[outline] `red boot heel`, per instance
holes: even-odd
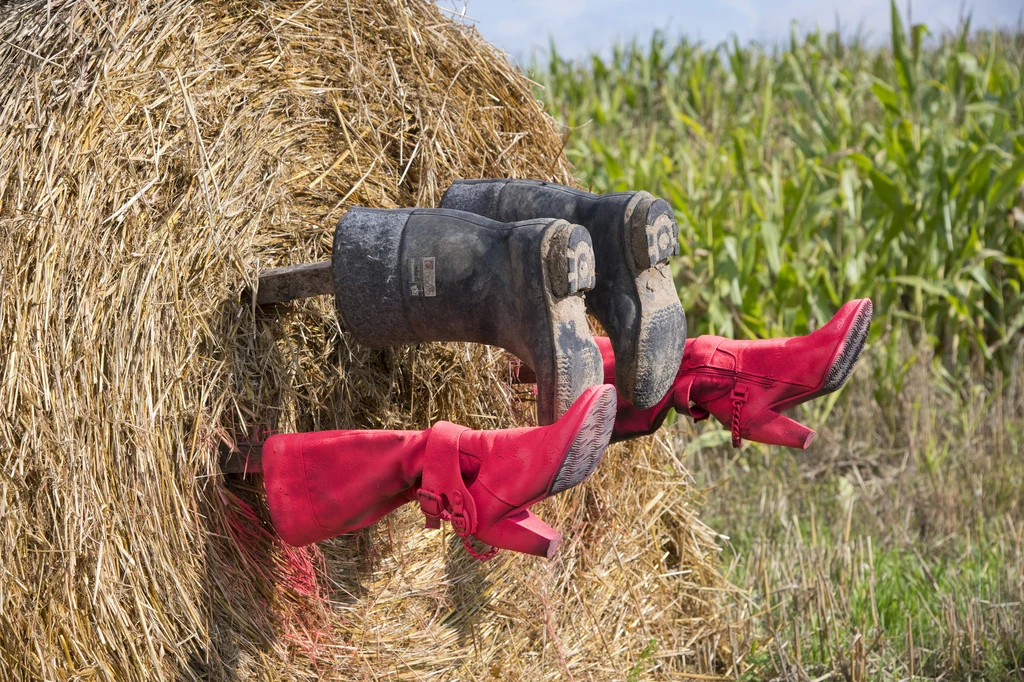
[[[501,519],[486,532],[479,535],[479,540],[495,547],[500,547],[527,554],[549,558],[553,557],[561,543],[562,535],[527,509]]]
[[[746,438],[756,442],[799,449],[807,449],[816,437],[815,431],[790,418],[770,410],[765,410],[747,423],[746,430]],[[734,435],[734,443],[738,440]]]

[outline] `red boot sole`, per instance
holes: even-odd
[[[614,388],[606,384],[604,390],[586,415],[565,455],[552,483],[548,496],[557,494],[580,483],[591,475],[602,459],[612,434],[616,411],[616,393]]]
[[[827,380],[819,396],[834,392],[845,384],[862,353],[869,331],[873,313],[873,305],[870,299],[865,299],[859,308],[848,332],[829,371]]]

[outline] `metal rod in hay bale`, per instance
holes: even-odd
[[[333,286],[330,260],[315,263],[269,269],[259,275],[256,300],[257,305],[263,306],[316,296],[333,294]]]

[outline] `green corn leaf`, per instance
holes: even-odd
[[[762,94],[762,104],[761,121],[759,135],[763,148],[768,145],[768,132],[770,125],[773,109],[774,99],[773,94],[774,76],[773,72],[769,71],[765,79]]]
[[[900,275],[889,278],[892,282],[916,289],[920,289],[938,296],[946,296],[950,293],[945,287],[940,284],[926,280],[920,276],[908,275]]]
[[[779,230],[775,223],[768,221],[763,221],[761,225],[760,233],[770,271],[774,274],[778,274],[781,267],[780,251],[779,244]]]
[[[733,141],[735,153],[735,159],[737,167],[737,172],[742,176],[746,175],[747,171],[745,136],[742,128],[737,128],[731,135]]]
[[[999,293],[995,289],[989,281],[989,278],[982,264],[978,264],[968,270],[971,278],[979,284],[989,295],[994,297],[997,301],[1001,303],[1000,297]]]
[[[915,86],[913,63],[906,41],[906,36],[900,15],[894,0],[890,0],[893,53],[895,57],[897,77],[901,91],[910,99],[914,98]]]
[[[982,249],[978,255],[985,260],[991,259],[1017,269],[1020,277],[1024,279],[1024,258],[1020,257],[1012,257],[1001,251],[990,249]]]
[[[706,129],[698,122],[689,116],[677,109],[674,113],[677,119],[685,125],[702,140],[707,141],[709,138]]]
[[[905,207],[900,189],[894,181],[876,169],[872,169],[869,174],[871,179],[874,190],[881,200],[893,210],[898,216],[904,216]]]
[[[861,153],[851,153],[846,157],[857,165],[860,170],[867,172],[873,168],[873,163],[868,157]]]
[[[794,220],[801,218],[806,204],[815,180],[813,174],[807,173],[803,179],[801,184],[800,193],[796,202],[791,210],[786,212],[783,223],[783,231],[780,239],[786,239],[790,233]]]
[[[841,306],[841,302],[839,294],[833,282],[830,269],[826,268],[822,268],[820,271],[820,280],[824,287],[831,304],[835,307]]]
[[[856,220],[856,208],[855,204],[856,190],[854,186],[854,181],[856,174],[854,170],[850,168],[846,168],[841,173],[840,180],[843,204],[847,212],[848,217],[852,220]]]
[[[886,83],[880,80],[876,79],[871,88],[872,92],[887,111],[898,116],[900,111],[898,96],[896,91]]]
[[[1017,157],[1011,166],[999,174],[991,186],[988,198],[989,203],[1004,210],[1006,200],[1016,192],[1021,192],[1024,179],[1024,155]]]

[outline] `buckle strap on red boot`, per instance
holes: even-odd
[[[472,546],[469,536],[477,529],[477,517],[475,503],[463,481],[459,459],[459,437],[469,428],[442,421],[436,423],[430,430],[423,458],[422,486],[417,490],[417,499],[426,518],[425,528],[439,528],[442,520],[450,521],[456,533],[460,536],[467,551],[477,559],[484,561],[498,553],[496,547],[484,553],[477,552]]]
[[[734,385],[731,397],[733,404],[733,412],[730,425],[732,438],[732,445],[735,449],[741,447],[742,441],[740,433],[741,416],[742,408],[747,399],[747,387],[745,383],[738,382]]]
[[[708,419],[710,412],[695,404],[691,405],[691,390],[694,384],[695,376],[691,373],[681,377],[681,381],[678,381],[675,388],[676,401],[674,406],[678,412],[684,412],[696,422]]]

